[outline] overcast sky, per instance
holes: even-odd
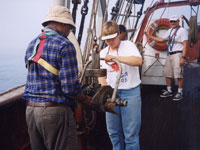
[[[47,10],[51,5],[52,7],[52,0],[1,0],[0,11],[0,17],[1,21],[0,26],[0,55],[3,54],[8,51],[13,53],[17,52],[20,53],[24,53],[25,50],[29,42],[39,33],[41,28],[42,28],[41,23],[45,16],[45,14]]]
[[[0,92],[2,87],[9,85],[8,81],[11,83],[13,83],[12,79],[18,81],[19,78],[23,79],[26,73],[24,62],[24,55],[27,47],[30,41],[38,35],[41,31],[42,27],[41,23],[45,17],[47,11],[49,7],[53,6],[53,0],[1,0],[0,9],[0,17],[1,21],[0,26],[0,83]],[[165,13],[162,17],[169,17],[174,14],[181,15],[185,15],[188,19],[190,16],[190,6],[180,8],[174,8],[166,9]],[[86,17],[85,26],[82,41],[81,43],[83,48],[84,42],[84,35],[86,38],[87,32],[87,25],[89,22],[90,12]],[[80,4],[78,7],[76,26],[78,30],[79,29],[81,17],[80,10],[83,4]],[[161,15],[163,11],[159,10],[154,13],[154,17],[158,19]],[[144,11],[148,7],[152,0],[146,0],[144,7]],[[112,2],[112,8],[117,0],[110,0],[110,5]],[[88,10],[91,11],[91,3]],[[22,81],[15,84],[20,84],[25,81]],[[15,85],[11,84],[9,88]],[[110,14],[111,12],[109,9],[108,13]],[[1,81],[5,81],[4,85]],[[94,0],[88,0],[91,2]],[[84,0],[81,1],[84,2]]]
[[[53,0],[1,0],[0,11],[0,17],[1,21],[0,26],[0,55],[4,53],[5,52],[10,51],[15,54],[16,50],[19,53],[24,53],[25,50],[28,44],[33,38],[39,34],[41,29],[42,29],[41,22],[42,22],[49,7],[53,5]],[[165,16],[166,16],[170,17],[171,13],[175,13],[177,11],[172,11],[166,10]],[[145,2],[150,4],[150,1]],[[188,15],[189,13],[191,11],[188,11]],[[82,5],[78,7],[80,8]]]

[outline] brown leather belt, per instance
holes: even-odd
[[[65,106],[65,104],[61,104],[49,102],[30,102],[30,101],[26,103],[27,106],[36,107],[58,107]]]
[[[182,53],[182,51],[176,51],[174,52],[169,52],[169,55],[172,55],[178,53]]]

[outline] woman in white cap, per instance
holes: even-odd
[[[67,8],[60,6],[55,6],[50,8],[45,19],[41,24],[44,26],[43,33],[41,34],[30,43],[26,51],[25,62],[28,68],[27,81],[23,97],[23,99],[27,102],[26,117],[32,150],[77,150],[77,144],[76,127],[72,108],[75,104],[74,99],[80,98],[82,101],[85,97],[81,93],[81,88],[78,79],[78,69],[76,55],[76,51],[72,43],[67,38],[68,35],[71,29],[75,28],[75,25],[72,19],[70,12]]]
[[[147,35],[147,37],[155,41],[160,42],[168,42],[168,45],[167,56],[163,73],[166,78],[167,90],[163,90],[163,93],[159,96],[162,97],[169,97],[173,96],[172,89],[171,84],[172,86],[172,80],[173,78],[178,80],[178,91],[173,98],[173,100],[177,101],[182,99],[183,97],[183,67],[186,56],[186,55],[188,36],[187,30],[179,26],[179,17],[175,15],[170,17],[170,23],[171,27],[166,33],[163,37],[156,37],[151,35]]]
[[[100,77],[99,82],[103,85],[109,85],[114,89],[119,71],[119,70],[115,63],[112,62],[112,59],[116,59],[121,63],[122,69],[122,73],[119,85],[117,92],[118,96],[122,99],[128,101],[128,105],[124,107],[119,106],[115,106],[114,110],[119,114],[113,114],[106,111],[106,118],[107,130],[111,141],[113,146],[113,150],[139,150],[139,134],[141,122],[141,103],[140,84],[141,82],[139,74],[139,68],[138,66],[142,65],[142,59],[140,54],[136,46],[131,42],[127,40],[121,42],[119,32],[119,27],[115,21],[109,21],[103,24],[102,33],[102,40],[104,40],[108,46],[100,52],[100,57],[105,59],[105,61],[101,62],[102,68],[107,68],[107,77]],[[112,63],[109,66],[108,63]]]

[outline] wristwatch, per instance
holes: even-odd
[[[186,56],[182,56],[183,59],[186,59]]]

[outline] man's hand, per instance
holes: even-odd
[[[182,58],[180,60],[180,66],[183,66],[185,62],[185,60],[186,59]]]

